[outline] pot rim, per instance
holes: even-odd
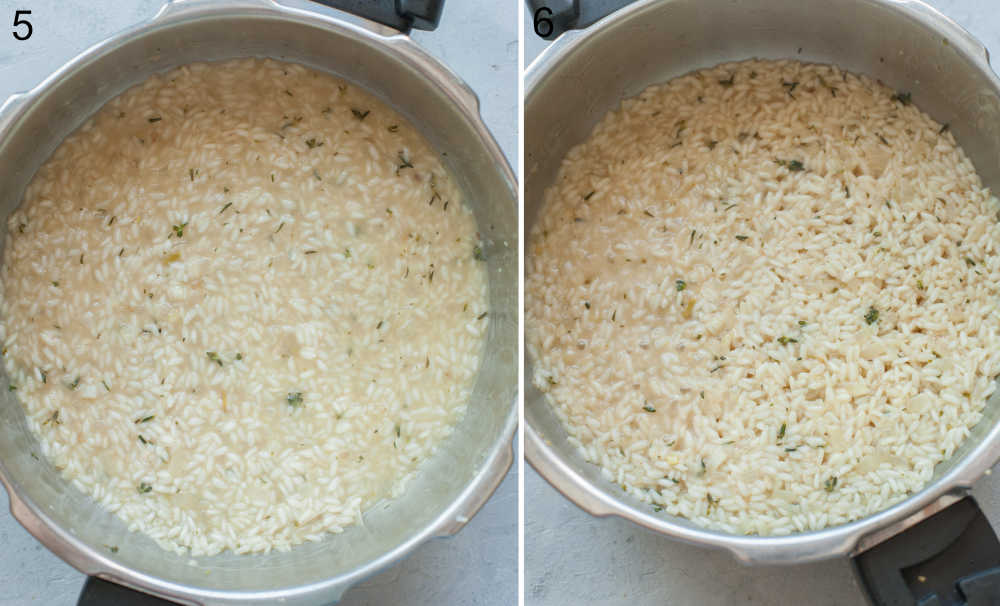
[[[51,551],[83,573],[135,589],[188,604],[244,604],[248,603],[338,601],[345,591],[358,582],[400,561],[429,539],[454,535],[474,516],[496,490],[513,463],[513,441],[518,422],[517,396],[508,405],[499,436],[487,449],[483,460],[472,479],[452,502],[438,513],[432,522],[375,559],[344,573],[316,582],[264,590],[222,590],[182,584],[136,571],[81,540],[46,514],[44,506],[21,493],[17,483],[0,459],[0,482],[7,490],[12,514],[24,528]],[[122,42],[164,28],[183,27],[186,22],[222,16],[282,20],[325,29],[331,35],[344,35],[363,39],[372,44],[388,47],[407,64],[446,94],[468,121],[504,179],[512,197],[516,200],[517,182],[513,169],[481,117],[478,97],[457,74],[406,35],[396,30],[339,10],[323,7],[323,12],[286,6],[275,0],[170,0],[152,18],[118,32],[83,50],[28,91],[12,94],[0,106],[0,140],[4,139],[35,101],[60,84],[64,78],[103,56],[113,53]]]
[[[619,517],[656,532],[690,544],[725,550],[745,564],[797,564],[854,555],[866,550],[931,516],[965,496],[979,477],[1000,459],[1000,421],[995,422],[986,436],[949,471],[900,502],[858,520],[818,530],[777,536],[747,536],[706,529],[678,516],[653,515],[648,505],[611,492],[614,487],[603,479],[600,486],[585,478],[574,466],[578,462],[590,466],[580,455],[573,461],[559,453],[533,423],[526,408],[524,458],[551,486],[583,510],[597,517]],[[638,0],[581,30],[570,30],[562,34],[535,58],[524,72],[524,111],[531,107],[531,100],[556,65],[568,59],[602,29],[672,0]],[[984,45],[958,24],[921,0],[858,0],[887,8],[901,18],[911,19],[945,38],[990,81],[995,92],[1000,96],[1000,80],[990,65],[988,52]],[[527,382],[531,380],[529,373],[530,354],[526,349],[522,371]]]

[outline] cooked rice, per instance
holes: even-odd
[[[247,59],[215,64],[193,64],[150,79],[113,100],[60,146],[31,182],[20,208],[11,215],[2,274],[2,309],[6,367],[44,454],[76,486],[165,548],[203,556],[228,549],[241,553],[282,549],[340,531],[379,499],[401,495],[408,476],[452,430],[469,397],[487,325],[484,269],[478,260],[475,222],[446,171],[418,132],[391,109],[358,88],[302,66],[267,60]]]
[[[784,534],[844,523],[885,508],[924,486],[937,463],[950,457],[979,419],[1000,368],[1000,325],[997,314],[1000,267],[997,204],[950,133],[912,104],[910,96],[831,66],[749,60],[695,72],[648,89],[602,119],[588,140],[568,153],[530,238],[526,289],[527,342],[535,363],[534,383],[544,391],[584,456],[631,495],[704,526],[734,533]]]

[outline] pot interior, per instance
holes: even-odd
[[[539,58],[526,75],[524,134],[526,255],[530,255],[530,233],[547,188],[553,183],[563,158],[572,147],[584,141],[597,123],[622,100],[637,95],[647,87],[702,68],[745,59],[787,59],[830,64],[877,79],[898,90],[912,92],[913,102],[939,122],[948,125],[988,187],[1000,192],[1000,101],[997,78],[984,67],[983,56],[957,26],[920,6],[908,11],[904,4],[874,0],[839,0],[827,2],[800,2],[796,0],[646,0],[594,25],[577,39],[561,40]],[[597,466],[585,462],[578,450],[567,441],[567,433],[540,391],[532,383],[533,370],[530,355],[525,356],[525,421],[559,463],[544,465],[549,471],[561,464],[618,506],[614,508],[654,529],[692,541],[734,546],[735,535],[701,529],[683,518],[661,514],[651,515],[651,509],[604,478]],[[991,465],[998,452],[993,439],[1000,416],[999,391],[989,399],[983,417],[952,458],[939,464],[926,489],[890,510],[928,500],[946,488],[946,477],[974,457]],[[806,549],[767,554],[766,560],[813,559],[835,555]],[[830,541],[843,551],[854,547]],[[756,559],[745,551],[736,551],[743,558]],[[564,486],[575,481],[560,477]]]
[[[306,12],[280,10],[262,3],[239,11],[230,5],[170,7],[175,13],[69,65],[14,121],[0,145],[0,208],[4,219],[19,205],[25,186],[60,142],[107,101],[153,74],[190,62],[260,56],[298,63],[344,78],[370,91],[412,122],[442,156],[474,211],[488,261],[490,319],[485,353],[466,414],[453,433],[411,479],[403,496],[393,501],[377,503],[363,515],[364,521],[320,542],[304,543],[288,552],[238,557],[228,552],[191,563],[191,558],[162,550],[145,535],[129,532],[123,523],[66,482],[44,459],[36,459],[39,447],[25,422],[21,406],[6,388],[0,396],[0,462],[13,488],[28,506],[70,535],[57,538],[49,528],[31,528],[30,530],[63,557],[84,571],[162,589],[171,596],[214,593],[211,601],[244,601],[246,598],[287,597],[287,603],[336,600],[345,580],[355,580],[400,557],[447,521],[454,529],[488,494],[470,499],[465,492],[483,475],[487,461],[503,459],[516,422],[517,270],[516,184],[498,149],[476,116],[461,100],[426,75],[441,69],[404,37],[361,36],[356,29]],[[483,480],[479,487],[490,491],[501,477]],[[258,592],[238,600],[230,592]],[[455,503],[464,497],[467,504],[457,509]]]

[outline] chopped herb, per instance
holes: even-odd
[[[119,551],[119,547],[117,546],[109,546],[108,548],[111,553],[116,553]]]
[[[912,100],[912,94],[909,92],[897,92],[896,94],[892,95],[891,100],[893,101],[897,101],[905,106],[910,104]]]
[[[891,146],[890,145],[889,141],[881,134],[877,134],[878,137],[883,144],[887,146]]]
[[[146,439],[140,434],[138,434],[138,439],[142,444],[147,445],[148,443]]]
[[[477,320],[481,320],[487,317],[487,312],[484,312],[478,316],[477,319]]]
[[[293,408],[299,408],[303,406],[303,396],[302,392],[289,392],[286,399],[287,403]]]
[[[110,388],[106,381],[104,380],[102,380],[102,384],[106,390],[106,391],[110,392]]]
[[[81,379],[82,378],[78,375],[69,385],[69,389],[74,390],[79,386]]]
[[[787,93],[790,97],[794,98],[792,93],[799,84],[798,81],[791,82],[783,81],[781,85],[787,89]]]
[[[140,494],[144,494],[148,493],[152,491],[152,486],[144,482],[142,482],[138,485],[137,490]]]
[[[740,241],[744,241],[748,239],[749,237],[750,236],[742,235],[735,235],[736,239]]]
[[[156,116],[148,118],[148,122],[151,123],[155,123],[162,120],[162,118],[158,116]]]
[[[371,110],[363,110],[352,108],[352,113],[359,121],[363,121],[369,114]]]
[[[726,88],[732,87],[734,84],[734,80],[735,74],[731,74],[729,78],[725,80],[718,80],[719,84]]]
[[[838,481],[838,477],[834,476],[829,477],[824,483],[824,489],[828,492],[832,492],[836,488]]]
[[[232,204],[234,203],[230,202],[226,204],[225,204],[219,212],[220,215],[225,212],[228,208],[232,206]]]
[[[798,323],[799,325],[804,327],[805,326],[807,325],[807,322],[803,320],[799,320]]]
[[[777,339],[777,341],[782,345],[786,345],[789,343],[798,343],[797,339],[788,337],[786,336],[782,336]]]
[[[968,257],[965,257],[964,259],[967,265],[971,267],[976,265],[975,261]]]
[[[274,233],[276,234],[281,231],[283,227],[285,224],[286,223],[282,221],[277,228]]]
[[[223,366],[223,362],[217,353],[213,351],[207,351],[206,356],[209,360],[216,363],[221,367]]]
[[[593,190],[586,194],[583,198],[584,201],[588,201],[596,192],[596,190]]]
[[[194,168],[189,168],[189,176],[191,181],[193,182],[195,177],[196,171]]]
[[[59,425],[61,424],[60,417],[60,412],[57,408],[43,423],[43,426],[48,424]]]
[[[710,140],[707,144],[708,149],[710,150],[714,150],[718,143],[718,141],[714,140]]]
[[[590,303],[587,301],[585,301],[584,304],[585,308],[589,310],[591,307]]]
[[[648,210],[644,210],[643,213],[652,218],[652,217],[656,217]]]
[[[183,237],[184,229],[189,223],[185,222],[179,225],[173,225],[172,228],[174,232],[179,238]]]
[[[926,288],[922,280],[918,279],[917,282],[917,288],[921,290],[925,290]]]
[[[483,254],[482,248],[479,246],[475,246],[473,250],[473,258],[478,261],[484,261],[485,257]]]
[[[549,385],[553,386],[557,385],[557,383],[552,376],[547,376],[546,379]]]
[[[308,148],[311,149],[322,146],[325,142],[317,142],[316,138],[311,138],[305,141]]]
[[[692,230],[691,232],[689,246],[694,243],[693,242],[693,241],[696,235],[696,230]]]
[[[55,287],[59,287],[59,281],[52,281],[52,285]]]
[[[662,511],[663,511],[663,507],[659,505],[653,505],[653,511],[658,513]]]
[[[17,390],[17,386],[10,384],[8,387],[8,391],[11,392],[15,391]]]
[[[864,318],[867,324],[871,325],[877,322],[879,318],[879,312],[874,306],[870,306],[867,312],[865,313]]]
[[[399,126],[394,124],[387,127],[388,132],[395,133],[399,130]]]
[[[777,434],[777,440],[780,440],[779,441],[783,439],[786,433],[787,425],[786,423],[782,423],[782,424]]]
[[[737,203],[732,203],[724,207],[724,212],[729,210],[733,208],[739,204]]]
[[[242,353],[237,353],[235,357],[236,360],[239,361],[243,359]]]
[[[39,370],[40,374],[43,384],[47,384],[47,372],[44,370]]]
[[[784,449],[785,452],[795,452],[797,449],[797,447],[789,447]]]
[[[398,158],[400,163],[397,167],[396,172],[397,177],[401,170],[408,168],[413,168],[413,165],[404,154],[404,151],[398,151]]]
[[[155,415],[148,415],[150,416],[141,417],[135,420],[134,424],[141,424],[146,423],[155,419]]]
[[[345,248],[344,254],[345,258],[345,259],[350,258],[351,258],[351,253],[350,248]]]
[[[679,279],[675,281],[675,287],[677,292],[685,291],[686,287],[686,281],[682,280]]]
[[[24,229],[26,226],[26,224],[24,223],[20,223],[18,226],[18,232],[23,234],[24,233]]]
[[[656,409],[652,406],[648,404],[647,404],[643,406],[643,410],[649,413],[655,413]]]
[[[322,181],[322,177],[321,176],[318,172],[318,170],[314,169],[313,171],[313,175],[317,180]]]
[[[116,216],[113,216],[108,220],[107,225],[109,226],[113,225],[116,219]]]
[[[950,126],[947,122],[941,126],[941,127],[938,132],[939,135],[944,133],[949,130]]]

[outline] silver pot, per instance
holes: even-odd
[[[9,98],[0,108],[0,206],[4,220],[20,202],[26,184],[61,141],[107,101],[153,74],[190,62],[260,55],[300,63],[342,77],[373,93],[409,119],[443,157],[475,213],[488,262],[490,320],[485,354],[466,415],[433,457],[422,466],[399,499],[377,504],[364,514],[364,522],[318,542],[299,545],[288,552],[246,556],[225,553],[188,564],[191,558],[164,551],[145,535],[128,532],[125,525],[63,479],[43,457],[12,392],[0,390],[0,478],[8,492],[13,515],[40,542],[82,572],[184,603],[245,604],[281,601],[289,605],[336,602],[348,587],[405,556],[428,538],[454,534],[478,511],[500,482],[512,462],[512,439],[517,421],[517,258],[516,181],[508,164],[480,118],[477,98],[457,76],[400,32],[344,13],[334,16],[286,7],[269,0],[174,1],[148,22],[122,32],[80,54],[32,90]]]
[[[524,199],[525,233],[529,235],[547,188],[553,182],[563,158],[571,147],[583,141],[597,122],[623,99],[636,95],[650,85],[723,62],[753,58],[795,58],[803,61],[829,63],[879,79],[897,90],[912,92],[914,102],[938,121],[947,124],[976,167],[985,184],[997,192],[1000,181],[1000,81],[990,67],[987,50],[966,31],[930,7],[916,0],[640,0],[581,30],[565,32],[532,63],[525,75],[524,149],[526,174]],[[971,486],[1000,456],[1000,391],[989,400],[982,420],[954,455],[937,466],[926,488],[890,508],[851,523],[816,531],[777,537],[740,536],[704,529],[682,518],[658,513],[603,478],[596,466],[585,462],[541,393],[531,385],[532,360],[525,355],[525,455],[532,466],[562,494],[593,515],[621,517],[668,536],[694,544],[725,549],[742,561],[756,563],[798,563],[860,553],[965,497]],[[554,15],[555,23],[573,21],[565,15]]]

